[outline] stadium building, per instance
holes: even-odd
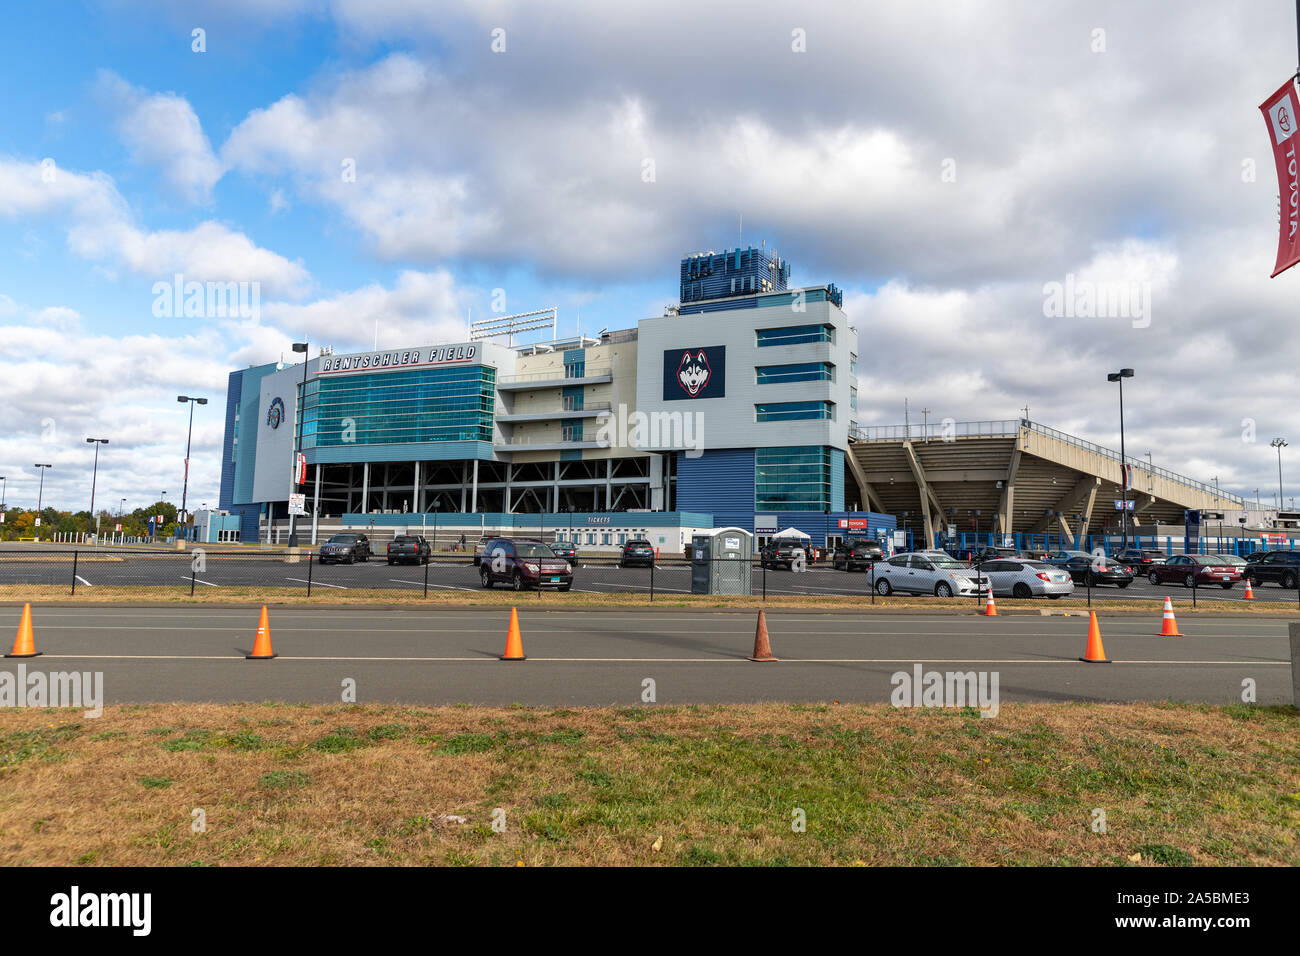
[[[674,552],[698,529],[735,525],[764,535],[793,524],[820,542],[894,528],[894,518],[864,510],[859,481],[847,480],[849,436],[857,431],[857,334],[842,310],[842,293],[833,285],[789,288],[790,265],[768,248],[753,247],[689,255],[680,264],[680,305],[626,329],[520,346],[512,344],[515,326],[503,318],[474,324],[466,341],[312,357],[303,365],[266,364],[229,374],[220,507],[240,516],[240,538],[286,542],[292,520],[303,544],[340,529],[437,532],[440,545],[497,532],[573,536],[582,547],[616,547],[630,535],[643,535]]]

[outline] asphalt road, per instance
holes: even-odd
[[[97,555],[82,550],[75,569],[78,590],[85,588],[88,597],[96,586],[184,586],[190,583],[192,554],[174,551],[140,555]],[[208,553],[204,569],[195,574],[195,590],[233,586],[269,586],[308,589],[308,562],[289,563],[278,554]],[[312,591],[362,590],[423,593],[425,574],[423,565],[389,565],[381,557],[351,565],[312,565],[310,570]],[[774,595],[857,595],[870,599],[872,578],[866,573],[837,571],[827,567],[814,567],[805,572],[752,569],[752,593]],[[29,557],[27,552],[0,552],[0,595],[5,587],[40,584],[70,586],[75,573],[69,557]],[[597,593],[648,593],[651,587],[650,568],[620,568],[615,561],[580,558],[574,585],[575,591]],[[479,576],[469,559],[443,554],[427,567],[429,590],[479,591]],[[1095,587],[1092,597],[1107,600],[1162,601],[1168,595],[1179,605],[1193,601],[1192,591],[1177,585],[1154,586],[1139,577],[1125,590],[1112,586]],[[667,595],[691,593],[691,568],[679,559],[659,561],[653,573],[654,592]],[[1258,602],[1290,603],[1300,610],[1300,593],[1265,583],[1254,592]],[[1243,600],[1244,583],[1229,588],[1197,588],[1197,600]],[[1087,596],[1087,589],[1077,584],[1074,595],[1064,601],[1081,601]],[[1062,604],[1041,599],[1044,606]]]
[[[270,620],[277,660],[247,661],[256,626],[256,609],[206,606],[150,609],[38,607],[35,612],[38,659],[0,661],[0,671],[103,671],[106,702],[189,701],[339,702],[343,680],[356,680],[358,702],[574,705],[642,705],[643,680],[654,680],[657,703],[792,701],[880,702],[889,700],[892,675],[920,663],[925,670],[997,672],[1002,701],[1124,701],[1170,699],[1222,703],[1239,702],[1244,678],[1257,682],[1259,704],[1290,703],[1291,683],[1287,622],[1284,618],[1199,617],[1179,622],[1184,638],[1157,638],[1158,617],[1101,617],[1101,629],[1110,664],[1081,664],[1087,629],[1086,617],[885,615],[773,612],[766,615],[777,663],[750,663],[756,616],[750,612],[534,610],[521,601],[520,614],[526,662],[500,662],[509,613],[499,609],[276,609]],[[8,634],[17,627],[18,607],[0,613]]]

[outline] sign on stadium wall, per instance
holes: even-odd
[[[663,401],[717,398],[725,397],[726,347],[719,345],[665,350],[663,354],[664,371],[663,386]]]
[[[475,343],[422,348],[323,356],[320,360],[320,373],[329,374],[342,372],[379,371],[395,368],[406,368],[474,361],[478,354],[478,347]]]

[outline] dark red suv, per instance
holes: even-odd
[[[535,539],[492,538],[484,542],[482,552],[474,559],[479,568],[482,587],[491,588],[497,583],[508,583],[514,590],[552,588],[562,591],[570,591],[573,581],[572,565],[566,560],[557,556],[545,543]]]

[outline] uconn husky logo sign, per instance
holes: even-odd
[[[277,429],[283,422],[285,418],[285,406],[281,397],[275,397],[270,404],[267,415],[267,424],[273,429]]]
[[[664,362],[663,401],[703,398],[720,398],[725,396],[725,346],[707,346],[664,351]]]

